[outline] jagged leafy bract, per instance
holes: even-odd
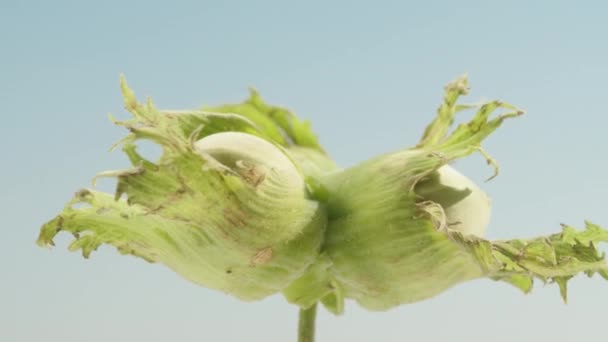
[[[459,283],[480,278],[488,278],[509,283],[529,293],[534,279],[558,284],[562,297],[566,299],[567,281],[578,273],[608,275],[608,267],[596,244],[608,241],[608,232],[589,222],[582,232],[566,225],[560,233],[538,238],[489,241],[479,236],[467,235],[448,220],[441,201],[426,198],[421,185],[433,178],[439,169],[458,159],[479,151],[498,172],[496,162],[481,148],[481,143],[506,120],[521,115],[522,111],[502,101],[492,101],[477,105],[461,105],[456,101],[469,90],[466,76],[449,84],[436,117],[426,129],[417,146],[382,155],[341,171],[321,148],[308,122],[303,122],[286,109],[266,104],[255,90],[244,103],[186,111],[160,111],[150,102],[139,104],[123,79],[122,86],[126,108],[134,117],[128,121],[114,121],[131,132],[120,144],[133,165],[130,169],[104,172],[97,177],[116,177],[119,181],[114,195],[88,189],[80,190],[60,214],[42,227],[38,241],[42,245],[52,245],[54,236],[63,231],[75,235],[69,250],[81,250],[86,258],[102,244],[113,245],[121,252],[166,265],[187,279],[207,287],[223,291],[244,300],[256,300],[280,292],[292,303],[306,309],[321,301],[332,313],[343,313],[345,299],[349,297],[368,309],[383,310],[432,297]],[[293,163],[293,168],[274,168],[272,163],[218,158],[195,147],[198,141],[223,132],[238,132],[264,139]],[[136,142],[141,139],[151,140],[162,147],[162,155],[158,161],[148,161],[136,152]],[[472,119],[450,131],[456,113],[466,109],[478,109]],[[505,110],[502,114],[492,117],[495,110]]]

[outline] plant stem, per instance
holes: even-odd
[[[314,342],[315,338],[315,325],[317,304],[315,304],[307,309],[300,309],[299,314],[298,337],[298,342]]]

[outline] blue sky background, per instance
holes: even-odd
[[[118,86],[118,75],[123,72],[140,98],[151,95],[159,107],[186,108],[243,100],[249,86],[255,86],[270,103],[284,104],[312,122],[323,144],[342,166],[352,165],[371,156],[414,144],[442,98],[442,86],[459,74],[469,72],[472,90],[469,100],[500,98],[526,109],[528,115],[508,123],[484,145],[501,164],[501,176],[483,186],[494,200],[490,238],[526,237],[556,232],[561,221],[580,226],[585,218],[608,227],[606,157],[608,69],[608,2],[600,1],[459,1],[448,2],[360,1],[37,1],[0,0],[0,145],[5,152],[0,164],[0,202],[2,238],[0,252],[0,341],[295,341],[297,311],[278,296],[247,304],[184,281],[165,267],[118,255],[112,248],[102,248],[88,260],[66,250],[68,237],[59,238],[55,250],[40,249],[34,243],[40,225],[58,213],[76,189],[89,186],[91,177],[99,171],[127,167],[127,160],[120,152],[108,153],[108,147],[126,133],[108,121],[107,112],[124,117]],[[579,276],[570,283],[570,304],[563,305],[556,286],[538,286],[526,297],[510,286],[483,280],[460,285],[433,299],[382,313],[368,313],[349,301],[344,317],[334,317],[322,310],[318,321],[318,341],[547,341],[605,338],[608,282]],[[492,173],[476,155],[456,166],[478,182]],[[106,180],[98,187],[111,191],[113,183]]]

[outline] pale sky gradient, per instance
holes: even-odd
[[[297,310],[278,295],[256,303],[241,303],[231,297],[187,283],[165,267],[118,255],[113,248],[102,248],[88,260],[66,250],[68,237],[59,238],[53,251],[38,248],[34,243],[40,225],[55,215],[77,189],[89,186],[91,177],[100,171],[128,166],[121,152],[108,153],[108,147],[126,133],[108,121],[107,112],[124,117],[117,76],[123,72],[140,98],[151,95],[160,107],[185,108],[243,100],[249,86],[255,86],[269,102],[285,105],[313,122],[322,143],[342,166],[352,165],[371,156],[415,143],[440,102],[443,84],[467,71],[473,88],[469,100],[500,98],[528,110],[525,117],[506,123],[484,146],[502,164],[501,176],[484,186],[494,201],[490,238],[528,237],[558,231],[560,221],[581,227],[585,218],[608,227],[607,194],[608,56],[608,1],[368,1],[60,1],[0,0],[0,144],[6,153],[0,164],[0,202],[2,238],[0,253],[0,341],[116,342],[131,341],[295,341]],[[562,304],[557,287],[539,285],[527,297],[505,284],[482,280],[460,285],[433,299],[382,313],[367,312],[348,301],[345,316],[335,317],[321,309],[318,325],[318,342],[341,341],[538,341],[605,340],[608,304],[608,281],[578,277],[570,283],[570,304]],[[456,166],[479,182],[492,172],[477,155]],[[99,188],[111,191],[112,183],[106,180]]]

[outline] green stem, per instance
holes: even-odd
[[[317,304],[315,304],[307,309],[300,309],[299,314],[298,337],[298,342],[314,342],[315,338],[315,325]]]

